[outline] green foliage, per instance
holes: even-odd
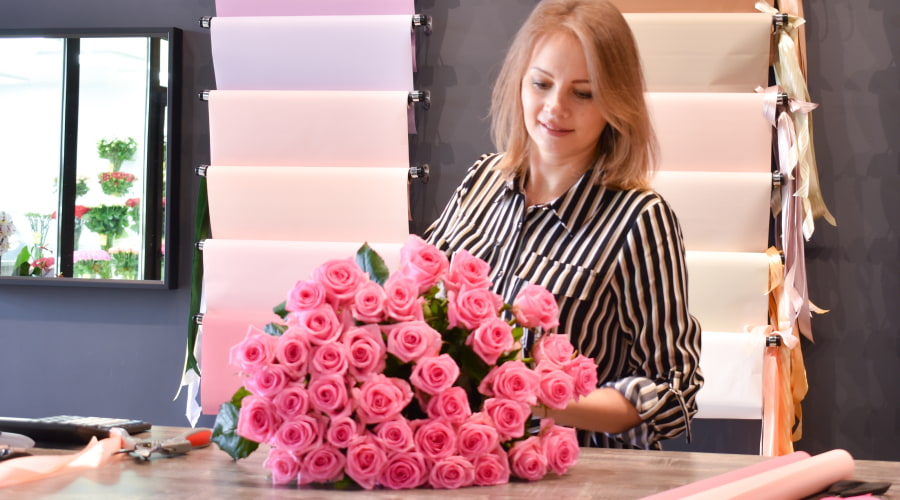
[[[97,142],[97,151],[100,158],[108,159],[113,166],[113,171],[118,172],[123,161],[132,159],[137,149],[137,144],[134,138],[129,137],[125,139],[102,139]]]
[[[229,454],[235,461],[248,456],[259,447],[258,443],[244,439],[237,434],[237,427],[239,412],[243,398],[251,394],[242,386],[235,393],[231,401],[221,405],[215,423],[211,440],[222,450]]]
[[[108,244],[111,245],[111,241],[126,234],[126,230],[129,225],[129,207],[121,205],[101,205],[91,208],[88,212],[84,214],[83,219],[85,226],[90,230],[96,233],[106,235],[108,239]]]
[[[356,258],[356,263],[363,271],[368,273],[371,280],[383,286],[389,276],[389,270],[381,257],[366,243],[357,251]]]

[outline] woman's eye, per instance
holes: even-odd
[[[575,91],[574,93],[576,97],[580,98],[581,99],[591,99],[593,94],[589,91]]]
[[[533,87],[537,89],[544,90],[548,89],[551,85],[543,81],[534,80],[532,83]]]

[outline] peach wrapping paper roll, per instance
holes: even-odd
[[[738,172],[681,172],[659,171],[651,183],[652,187],[671,205],[682,227],[685,245],[688,250],[732,252],[765,252],[768,245],[771,187],[771,174],[767,172],[756,173]]]
[[[686,251],[686,260],[689,278],[688,292],[691,313],[698,319],[704,331],[735,332],[744,332],[746,327],[767,324],[768,296],[767,298],[769,258],[765,253],[741,252],[712,252]]]
[[[625,17],[635,36],[641,56],[648,90],[652,92],[753,92],[757,86],[766,86],[768,78],[772,15],[760,13],[625,13]]]
[[[363,242],[368,241],[403,242],[409,235],[407,187],[408,167],[386,168],[273,167],[263,166],[252,167],[212,166],[207,171],[211,231],[213,238],[256,240],[321,241]]]
[[[707,331],[705,328],[701,335],[702,347],[700,361],[700,367],[704,375],[705,382],[697,396],[698,412],[695,418],[724,419],[761,419],[763,414],[763,380],[765,336],[756,333]]]
[[[824,490],[836,481],[853,478],[854,464],[852,456],[846,450],[836,449],[777,468],[734,481],[691,495],[683,497],[684,500],[797,500]]]
[[[209,25],[217,90],[413,90],[412,20],[409,15],[338,16],[291,16],[215,17]]]
[[[255,0],[251,1],[243,0],[215,0],[216,16],[299,16],[322,15],[368,15],[391,14],[414,14],[414,0],[308,0]]]
[[[771,168],[771,149],[772,127],[764,116],[765,95],[754,93],[718,92],[647,92],[646,99],[659,144],[659,168],[666,171],[769,172]]]
[[[214,90],[209,92],[210,151],[212,165],[245,166],[257,165],[284,166],[398,167],[408,165],[408,91],[280,91]]]

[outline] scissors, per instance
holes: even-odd
[[[122,428],[114,428],[109,431],[119,434],[122,438],[123,447],[116,453],[127,453],[144,460],[149,460],[152,454],[157,453],[168,456],[183,454],[195,449],[206,447],[211,443],[212,430],[203,428],[199,429],[194,429],[174,437],[162,440],[156,439],[135,439]]]

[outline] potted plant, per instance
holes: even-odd
[[[137,278],[138,268],[138,252],[130,248],[114,248],[109,251],[112,268],[117,277],[128,280],[133,280]]]
[[[104,172],[98,175],[100,184],[102,189],[105,194],[120,197],[124,195],[131,189],[136,177],[132,173],[119,172]]]
[[[109,253],[104,250],[76,250],[73,254],[73,277],[79,278],[104,279],[111,279],[111,274],[110,257]]]
[[[125,235],[126,229],[129,225],[129,207],[122,205],[99,205],[88,210],[82,217],[84,224],[89,230],[101,235],[101,247],[105,250],[109,250],[117,238]]]
[[[97,149],[99,157],[109,160],[110,164],[110,170],[113,172],[119,172],[124,161],[132,159],[137,149],[137,143],[133,138],[129,137],[125,139],[100,139],[97,144]]]

